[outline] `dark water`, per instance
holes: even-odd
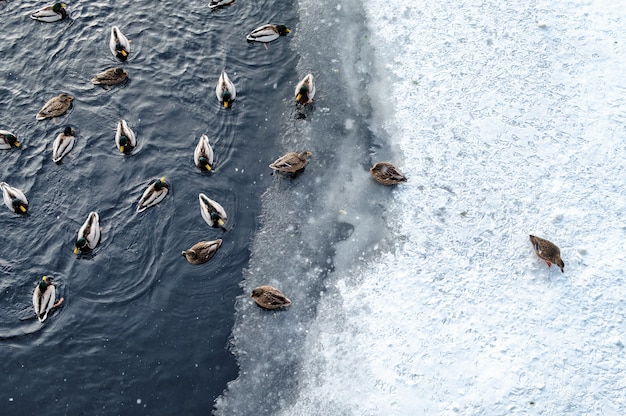
[[[259,226],[262,195],[275,181],[266,166],[285,150],[280,144],[283,117],[293,117],[292,92],[298,77],[297,60],[286,38],[271,44],[269,50],[246,42],[245,34],[258,25],[269,22],[297,25],[297,14],[292,2],[242,1],[211,14],[206,2],[138,1],[69,2],[71,20],[48,24],[37,22],[27,17],[41,2],[0,2],[3,25],[0,72],[0,128],[15,132],[24,146],[0,153],[0,179],[24,191],[30,202],[30,214],[21,218],[4,207],[0,211],[0,333],[2,414],[19,415],[44,414],[210,414],[214,401],[239,371],[228,342],[235,319],[235,301],[243,292],[239,286],[250,257],[250,245]],[[117,25],[132,42],[132,53],[124,66],[131,78],[126,84],[105,90],[89,83],[95,73],[119,64],[108,50],[110,26]],[[42,324],[35,319],[31,302],[32,291],[42,275],[53,276],[65,303]],[[103,239],[92,255],[75,256],[72,251],[77,231],[91,210],[100,212]],[[165,175],[173,190],[159,206],[137,215],[136,203],[149,181]],[[200,216],[198,198],[200,191],[221,203],[229,214],[226,233],[208,227]],[[189,265],[179,253],[198,241],[223,238],[223,246],[211,262],[200,266]],[[48,99],[64,91],[76,97],[70,113],[55,120],[35,121],[35,114]],[[193,149],[202,133],[207,134],[216,154],[216,167],[212,174],[202,173],[193,166]],[[79,133],[74,150],[58,166],[52,162],[52,140],[68,123]],[[237,101],[230,112],[219,107],[214,91],[217,77],[224,67],[238,88]],[[114,137],[118,118],[124,118],[137,135],[139,147],[128,157],[116,151]]]

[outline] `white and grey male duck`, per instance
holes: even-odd
[[[265,48],[267,49],[267,43],[271,42],[277,39],[281,36],[286,36],[291,30],[284,25],[266,24],[255,29],[246,36],[247,41],[252,42],[258,42],[263,43]]]
[[[43,323],[46,319],[50,310],[61,305],[65,298],[60,298],[58,302],[55,302],[56,298],[56,289],[51,278],[44,276],[33,292],[32,300],[37,319]]]
[[[122,119],[118,121],[115,138],[115,142],[117,147],[121,153],[130,153],[136,147],[137,143],[136,136],[132,129],[128,125],[126,121]]]
[[[227,229],[223,226],[227,220],[227,216],[226,212],[222,206],[217,202],[209,198],[204,194],[200,192],[199,197],[200,208],[201,214],[206,223],[212,227],[216,228],[220,228],[225,231]]]
[[[2,190],[4,203],[12,212],[19,214],[26,214],[28,211],[28,201],[26,197],[22,191],[16,188],[9,185],[5,182],[0,182],[0,189]]]
[[[18,140],[16,135],[6,130],[0,130],[0,150],[7,150],[16,147],[16,148],[21,146],[21,144]]]
[[[169,185],[166,181],[165,177],[163,177],[154,181],[147,187],[139,201],[137,207],[137,212],[142,212],[149,208],[154,206],[161,202],[165,198],[169,192]]]
[[[66,126],[63,132],[59,133],[55,139],[53,143],[53,162],[58,163],[62,160],[64,156],[68,154],[72,149],[74,145],[75,141],[75,134],[73,130],[70,126]]]
[[[112,26],[111,31],[109,42],[110,51],[115,57],[122,61],[126,61],[131,51],[130,41],[126,37],[117,26]]]
[[[207,171],[211,171],[214,161],[214,154],[207,135],[202,134],[196,147],[194,151],[194,163],[199,169]]]
[[[231,5],[235,3],[235,0],[211,0],[208,6],[212,10],[223,7],[224,6]]]
[[[313,74],[309,73],[296,85],[295,92],[295,99],[297,103],[302,104],[307,104],[312,103],[316,92],[315,88],[315,84]]]
[[[225,108],[229,108],[232,104],[236,97],[236,88],[234,84],[230,79],[224,69],[221,73],[217,83],[215,92],[218,100]]]
[[[66,7],[66,4],[60,3],[57,2],[51,5],[43,7],[31,13],[30,18],[43,22],[47,22],[47,23],[59,21],[65,19],[68,15]]]
[[[89,213],[87,218],[80,228],[78,232],[74,250],[74,254],[77,254],[82,251],[85,252],[94,249],[99,243],[101,236],[100,222],[98,213],[94,211]]]

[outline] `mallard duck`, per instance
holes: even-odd
[[[77,254],[81,251],[85,251],[92,250],[96,247],[100,240],[101,235],[99,219],[98,213],[92,210],[89,214],[85,222],[79,229],[75,245],[74,254]]]
[[[109,44],[110,50],[114,56],[122,61],[126,61],[131,50],[130,42],[124,35],[117,26],[112,26]]]
[[[214,155],[213,150],[209,143],[208,137],[204,134],[202,134],[194,152],[194,162],[196,166],[202,170],[211,171],[214,159]]]
[[[530,235],[529,237],[535,251],[539,258],[543,259],[550,268],[552,262],[559,267],[562,273],[564,272],[564,263],[560,256],[560,249],[556,245],[549,241],[533,235]]]
[[[216,201],[212,200],[202,193],[199,194],[199,199],[201,214],[206,223],[212,227],[216,228],[220,228],[226,231],[224,225],[227,220],[227,216],[226,212],[222,206],[218,203]]]
[[[36,116],[36,120],[43,120],[47,118],[53,118],[64,114],[70,107],[74,99],[75,98],[67,94],[63,93],[50,99],[45,104]]]
[[[33,19],[44,22],[54,22],[65,19],[68,16],[66,8],[66,4],[60,3],[53,3],[55,4],[38,9],[29,16]]]
[[[407,181],[407,178],[399,172],[399,170],[392,164],[388,162],[376,162],[370,170],[370,171],[375,180],[380,183],[384,185],[395,185]]]
[[[223,104],[224,108],[228,108],[236,98],[236,90],[235,86],[228,76],[224,69],[220,75],[216,88],[216,95],[220,103]]]
[[[0,189],[2,189],[3,197],[5,205],[12,211],[19,214],[23,214],[27,213],[28,209],[28,201],[26,197],[23,192],[18,189],[11,186],[4,182],[0,182]]]
[[[20,147],[21,145],[16,136],[12,133],[8,131],[4,130],[0,130],[0,150],[5,150],[9,149],[13,147]]]
[[[121,118],[118,122],[116,131],[115,140],[116,145],[121,153],[129,153],[135,148],[137,143],[135,134],[129,127],[126,121]]]
[[[211,0],[208,6],[211,10],[224,6],[233,4],[236,1],[234,0]]]
[[[55,303],[56,295],[56,289],[51,279],[44,275],[42,279],[36,287],[33,293],[32,300],[34,308],[37,318],[40,322],[44,322],[46,319],[49,311],[54,308],[59,306],[64,300],[64,298],[60,298],[58,302]]]
[[[271,286],[259,286],[261,287],[254,288],[252,292],[251,297],[260,307],[270,310],[274,310],[283,307],[290,306],[291,302],[283,293]]]
[[[252,42],[262,42],[267,50],[267,43],[271,42],[277,39],[281,36],[286,36],[291,30],[284,25],[265,24],[255,29],[246,36],[247,41]]]
[[[66,126],[63,132],[58,134],[54,141],[53,146],[53,162],[57,163],[61,161],[64,156],[71,151],[74,145],[75,141],[74,131],[70,126]]]
[[[220,239],[210,241],[201,241],[195,244],[188,250],[182,251],[182,255],[186,257],[187,261],[192,264],[197,265],[205,263],[209,261],[216,253],[221,246],[222,240]]]
[[[148,208],[156,205],[162,201],[167,195],[169,191],[169,185],[166,181],[164,177],[156,180],[150,184],[144,192],[138,204],[137,208],[137,212],[142,212]]]
[[[295,99],[297,103],[302,104],[312,103],[315,92],[315,84],[313,74],[309,73],[298,83],[295,89]]]
[[[124,81],[128,78],[128,73],[119,67],[115,68],[110,68],[104,71],[99,73],[94,76],[91,81],[94,85],[98,85],[109,86],[118,84]]]
[[[293,173],[303,170],[307,163],[307,158],[313,154],[308,151],[303,151],[299,153],[294,152],[290,152],[282,156],[271,164],[268,166],[271,168],[278,171],[289,173]]]

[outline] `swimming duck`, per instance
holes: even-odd
[[[266,24],[259,27],[255,29],[246,36],[247,41],[252,42],[262,42],[267,50],[267,43],[271,42],[277,39],[281,36],[286,36],[287,33],[290,33],[290,29],[283,25]]]
[[[205,134],[202,134],[194,152],[194,161],[196,166],[202,170],[211,171],[214,159],[214,155],[213,150],[209,143],[208,138]]]
[[[74,131],[70,126],[66,126],[63,132],[58,134],[54,141],[53,146],[53,162],[57,163],[61,161],[64,156],[71,151],[74,145],[75,141]]]
[[[223,70],[220,75],[216,88],[216,95],[219,102],[223,104],[224,108],[228,108],[236,98],[236,90],[235,86],[228,77],[227,73]]]
[[[109,44],[110,50],[114,56],[122,61],[126,61],[131,50],[130,46],[130,42],[124,35],[117,26],[112,26]]]
[[[23,214],[27,213],[28,209],[28,201],[23,192],[18,189],[11,186],[4,182],[0,182],[0,189],[2,190],[4,202],[7,207],[12,211],[19,214]]]
[[[222,206],[217,202],[209,198],[204,194],[200,192],[199,198],[201,214],[206,223],[212,227],[216,228],[220,228],[226,232],[224,225],[227,220],[227,216],[226,212]]]
[[[20,142],[18,141],[16,136],[12,133],[8,131],[4,130],[0,130],[0,150],[5,150],[9,149],[13,147],[20,147]]]
[[[60,3],[53,3],[55,4],[38,9],[29,16],[33,19],[44,22],[54,22],[65,19],[68,16],[66,8],[66,4]]]
[[[102,85],[106,87],[109,86],[118,84],[124,81],[128,78],[128,73],[121,68],[117,67],[118,68],[110,68],[104,71],[99,73],[94,76],[91,81],[95,85]]]
[[[85,251],[92,250],[96,247],[100,240],[101,235],[99,219],[98,213],[92,210],[89,214],[85,222],[79,229],[75,245],[74,254],[77,254],[81,251]]]
[[[315,92],[315,86],[313,74],[309,73],[298,83],[295,89],[295,99],[297,103],[302,104],[312,103]]]
[[[209,261],[216,253],[221,246],[222,240],[220,239],[210,241],[201,241],[195,244],[188,250],[182,251],[182,255],[186,257],[187,261],[192,264],[197,265],[205,263]]]
[[[271,168],[278,171],[289,173],[294,173],[304,169],[307,163],[307,158],[313,154],[308,151],[303,151],[299,153],[294,152],[290,152],[282,156],[271,164],[268,166]]]
[[[129,127],[126,121],[121,118],[118,122],[115,138],[116,145],[121,153],[129,153],[135,148],[137,143],[135,134]]]
[[[211,0],[208,6],[211,10],[224,6],[233,4],[236,1],[234,0]]]
[[[388,162],[376,162],[370,170],[370,171],[375,180],[380,183],[384,185],[395,185],[407,181],[407,178],[403,175],[400,172],[394,165]]]
[[[50,99],[45,104],[36,116],[36,120],[43,120],[47,118],[53,118],[64,114],[70,107],[74,99],[75,98],[67,94],[63,93]]]
[[[58,302],[55,303],[56,295],[56,289],[51,278],[44,276],[34,290],[32,300],[37,318],[40,322],[44,322],[46,319],[49,311],[54,308],[59,306],[64,300],[64,298],[60,298]]]
[[[529,237],[535,251],[539,258],[543,259],[550,268],[552,262],[559,267],[562,273],[564,272],[564,263],[560,256],[560,249],[556,245],[549,241],[533,235],[530,235]]]
[[[169,185],[166,181],[164,177],[156,180],[150,184],[144,192],[138,204],[137,208],[137,212],[142,212],[148,208],[156,205],[162,201],[167,195],[169,191]]]
[[[283,293],[271,286],[259,286],[261,287],[254,288],[252,292],[251,297],[260,307],[270,310],[274,310],[283,307],[290,306],[291,302]]]

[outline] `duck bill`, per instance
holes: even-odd
[[[15,147],[20,147],[21,145],[22,144],[16,141],[15,143]]]
[[[27,208],[23,205],[20,205],[19,208],[22,213],[26,213],[27,212]]]
[[[300,94],[299,93],[296,97],[296,101],[298,101],[298,102],[302,99],[302,95]]]
[[[229,105],[228,101],[224,101],[224,108],[228,109],[229,107]]]
[[[121,153],[124,153],[125,148],[123,147],[125,146],[120,146],[120,148],[119,149]]]
[[[222,226],[224,225],[224,222],[221,218],[217,220],[218,224]]]
[[[80,250],[79,249],[77,246],[73,251],[74,254],[78,254]]]
[[[211,171],[211,166],[207,164],[206,166],[205,164],[205,168],[207,171]]]

